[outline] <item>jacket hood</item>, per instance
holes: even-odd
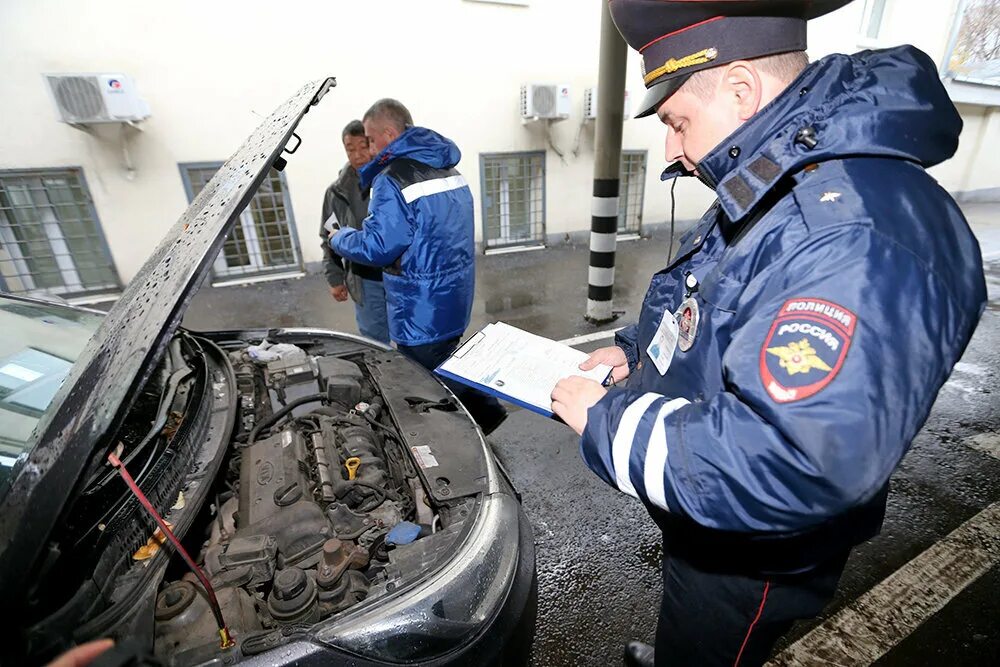
[[[932,59],[911,45],[861,53],[851,56],[836,54],[811,64],[786,90],[707,155],[697,166],[702,178],[717,191],[720,203],[733,222],[747,214],[782,178],[809,164],[851,156],[887,157],[912,161],[928,168],[951,157],[957,149],[962,120],[943,87]]]
[[[407,129],[371,161],[360,170],[362,186],[367,188],[378,174],[395,159],[406,158],[439,169],[448,169],[457,165],[461,158],[461,152],[454,142],[430,129],[414,126]]]

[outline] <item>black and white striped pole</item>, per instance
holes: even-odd
[[[627,47],[612,19],[607,2],[602,2],[602,11],[597,110],[595,133],[595,151],[587,306],[586,319],[594,323],[604,323],[616,319],[612,309],[619,201],[620,171],[627,55]]]

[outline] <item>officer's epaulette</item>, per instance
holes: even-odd
[[[846,172],[843,160],[830,160],[817,164],[809,164],[792,176],[795,182],[792,192],[806,226],[811,232],[817,228],[840,224],[854,224],[871,220],[869,215],[850,177]]]

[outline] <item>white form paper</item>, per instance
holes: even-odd
[[[610,366],[600,365],[589,371],[581,371],[578,365],[588,358],[589,354],[500,322],[485,327],[462,346],[437,369],[438,374],[477,388],[483,389],[546,416],[551,416],[551,393],[558,381],[572,375],[584,377],[600,383],[604,382],[612,370]]]

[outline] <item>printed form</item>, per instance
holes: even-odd
[[[494,395],[551,418],[551,393],[558,381],[573,374],[604,384],[612,370],[610,366],[600,365],[589,371],[581,371],[578,366],[590,355],[568,346],[499,322],[488,325],[466,342],[434,372],[439,375]]]

